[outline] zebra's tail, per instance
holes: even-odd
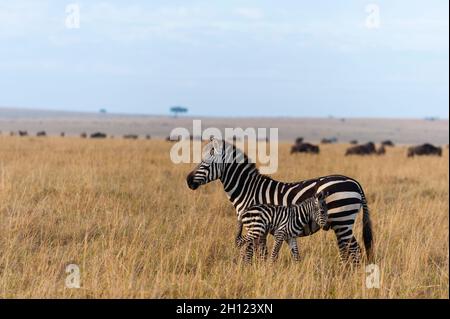
[[[365,195],[361,187],[361,196],[363,211],[363,216],[362,220],[363,226],[363,239],[366,252],[367,258],[368,263],[371,263],[373,259],[373,240],[372,225],[370,217],[370,214]]]

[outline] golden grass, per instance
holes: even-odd
[[[186,187],[185,178],[193,165],[173,165],[169,159],[170,144],[164,141],[84,140],[73,138],[34,138],[0,137],[0,297],[113,298],[244,298],[448,298],[449,288],[449,190],[448,149],[442,157],[406,158],[404,147],[389,148],[384,157],[343,157],[345,145],[322,146],[321,155],[290,155],[288,144],[280,144],[279,171],[274,177],[281,180],[294,181],[335,173],[346,174],[359,180],[365,189],[371,211],[374,227],[377,263],[381,271],[381,289],[366,289],[364,267],[344,275],[339,266],[334,233],[321,231],[310,237],[298,239],[303,261],[294,264],[285,245],[277,265],[257,264],[247,267],[238,264],[237,251],[233,244],[235,214],[219,183],[210,184],[194,192]],[[81,271],[81,289],[65,288],[65,266],[70,263],[79,264]],[[361,243],[361,215],[356,222],[357,239]]]

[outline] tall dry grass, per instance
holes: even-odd
[[[302,262],[292,263],[287,247],[283,247],[280,261],[274,265],[257,263],[249,267],[239,266],[233,240],[235,221],[234,210],[217,182],[193,192],[186,187],[185,178],[193,165],[173,165],[169,159],[170,144],[164,141],[84,140],[73,138],[34,138],[0,137],[0,297],[157,298],[249,297],[294,298],[448,298],[449,288],[449,157],[446,149],[443,157],[406,158],[404,147],[389,149],[383,157],[343,157],[345,145],[323,146],[320,156],[289,154],[289,145],[280,145],[279,170],[273,177],[281,180],[294,181],[335,173],[346,174],[359,180],[365,189],[372,215],[375,235],[376,262],[382,272],[380,289],[366,289],[366,275],[363,267],[344,274],[338,265],[338,251],[333,232],[321,231],[310,237],[299,239]],[[65,288],[65,266],[70,263],[79,264],[81,271],[81,289]],[[357,238],[361,244],[361,215],[356,222]]]

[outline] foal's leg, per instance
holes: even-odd
[[[264,262],[267,258],[268,253],[267,244],[267,234],[261,236],[258,243],[258,248],[259,256]]]
[[[254,242],[252,241],[246,241],[242,244],[245,246],[241,251],[241,257],[244,263],[247,264],[251,264],[253,256]]]
[[[274,236],[275,238],[275,243],[272,251],[271,258],[272,262],[274,262],[278,259],[278,255],[283,242],[285,240],[285,236],[284,232],[280,231],[279,232],[275,232]]]
[[[243,223],[239,221],[238,220],[237,224],[235,236],[235,244],[237,247],[241,247],[244,243],[243,240],[242,231],[243,227]]]
[[[295,237],[291,237],[292,238],[288,238],[286,241],[288,244],[290,248],[292,256],[295,262],[300,260],[299,251],[296,238]]]

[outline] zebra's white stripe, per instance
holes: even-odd
[[[326,212],[330,215],[336,213],[347,211],[358,210],[362,207],[362,204],[358,203],[357,204],[353,204],[342,206],[335,208],[330,209]],[[353,215],[348,215],[350,216],[344,217],[347,218]],[[336,219],[334,220],[338,220],[340,219]]]
[[[319,187],[318,186],[317,193],[318,193],[325,189],[326,188],[332,185],[336,184],[351,181],[347,179],[348,180],[344,180],[332,181],[324,184]]]
[[[337,192],[330,195],[326,198],[326,202],[327,204],[334,201],[343,199],[352,198],[357,198],[361,200],[361,194],[357,192]]]
[[[268,203],[272,202],[270,196],[271,185],[273,182],[274,181],[270,180],[268,186],[267,184],[266,195],[265,193],[266,197],[266,202]]]
[[[259,203],[263,203],[264,202],[263,199],[263,192],[261,191],[259,191],[259,193],[258,197]],[[260,189],[264,189],[264,185],[266,182],[267,181],[263,180],[261,186],[260,184]]]
[[[277,205],[278,205],[278,198],[277,194],[278,194],[279,183],[278,182],[275,189],[274,204]]]
[[[295,187],[290,187],[286,193],[283,197],[283,206],[287,206],[288,205],[288,201],[287,203],[289,194],[294,188]]]
[[[294,205],[298,199],[308,190],[315,186],[317,183],[318,182],[314,182],[312,183],[308,186],[304,188],[299,192],[297,193],[292,202]]]

